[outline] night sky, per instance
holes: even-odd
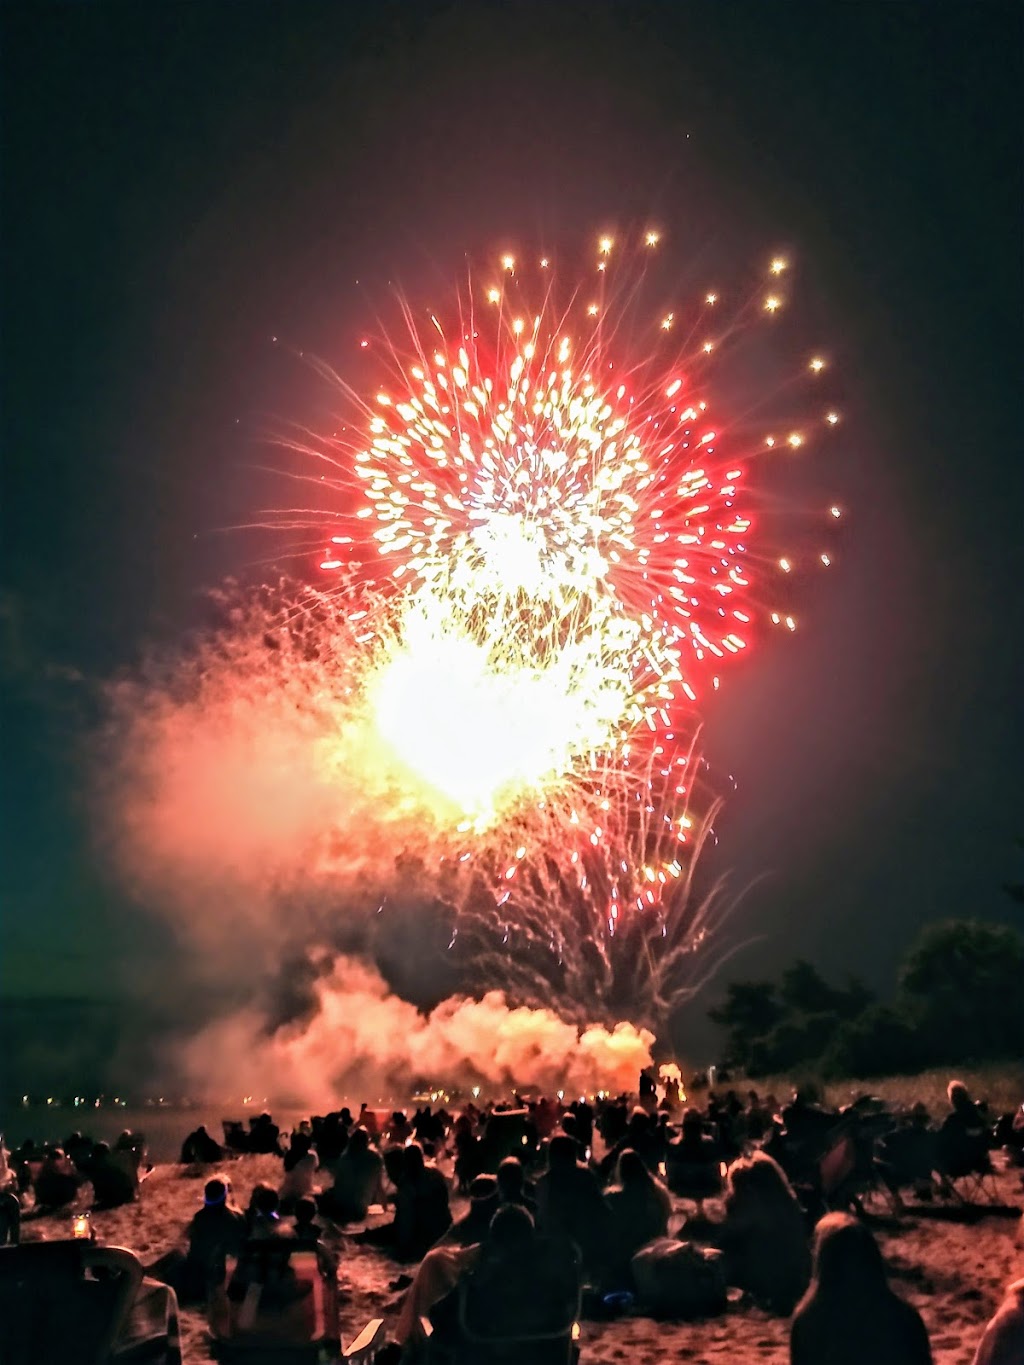
[[[844,425],[835,449],[785,491],[849,508],[838,568],[810,598],[802,630],[733,672],[708,718],[705,747],[714,770],[736,775],[716,859],[741,884],[763,875],[735,916],[732,934],[763,936],[729,970],[770,973],[799,952],[833,973],[854,969],[885,990],[908,943],[929,919],[966,914],[1021,921],[1001,883],[1022,878],[1021,564],[1022,560],[1020,6],[995,2],[515,4],[6,4],[2,10],[3,362],[0,590],[2,994],[125,1001],[174,953],[167,927],[125,901],[94,848],[84,769],[101,681],[136,662],[147,641],[173,642],[199,619],[199,591],[227,574],[256,573],[273,546],[231,528],[274,499],[263,435],[277,422],[325,418],[333,400],[296,352],[316,353],[344,371],[358,336],[393,281],[422,296],[508,244],[585,243],[607,225],[661,224],[681,276],[727,280],[784,247],[797,263],[801,330],[827,346],[842,376]]]

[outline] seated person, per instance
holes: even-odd
[[[792,1101],[782,1108],[786,1145],[794,1152],[811,1160],[816,1160],[826,1145],[828,1132],[840,1118],[837,1113],[824,1107],[818,1102],[816,1088],[812,1085],[805,1085],[794,1091]]]
[[[78,1172],[61,1148],[47,1148],[41,1165],[34,1178],[33,1185],[38,1207],[61,1208],[74,1201],[82,1181]]]
[[[790,1365],[914,1365],[931,1365],[932,1358],[927,1335],[919,1312],[890,1289],[878,1244],[867,1227],[847,1214],[831,1213],[821,1220],[815,1232],[813,1278],[796,1311],[791,1326]]]
[[[420,1109],[418,1108],[411,1122],[412,1132],[418,1142],[422,1143],[436,1143],[441,1135],[438,1130],[439,1126],[431,1110],[431,1106],[427,1105]]]
[[[937,1135],[930,1127],[928,1110],[922,1102],[916,1102],[911,1111],[910,1118],[880,1140],[876,1168],[898,1205],[901,1201],[899,1192],[901,1188],[912,1187],[920,1197],[929,1197],[932,1190],[932,1177],[938,1163]]]
[[[464,1112],[456,1121],[454,1127],[454,1144],[456,1155],[454,1169],[459,1193],[466,1193],[473,1178],[483,1171],[483,1144],[475,1131],[472,1117]]]
[[[252,1240],[261,1240],[280,1235],[280,1217],[278,1192],[274,1187],[262,1182],[254,1186],[245,1215],[248,1237]]]
[[[940,1128],[937,1139],[938,1163],[943,1174],[953,1178],[990,1168],[988,1127],[978,1107],[971,1098],[966,1086],[960,1080],[952,1080],[948,1086],[947,1093],[951,1108]]]
[[[664,1139],[659,1131],[657,1116],[638,1106],[632,1112],[625,1132],[611,1148],[601,1164],[601,1173],[604,1180],[612,1177],[617,1167],[618,1158],[625,1149],[634,1150],[640,1155],[650,1170],[656,1170],[664,1155]]]
[[[973,1361],[973,1365],[1017,1365],[1024,1360],[1024,1277],[1009,1285],[1004,1301],[988,1324]]]
[[[472,1181],[470,1188],[470,1205],[468,1211],[461,1217],[453,1222],[440,1240],[440,1244],[466,1246],[479,1244],[485,1239],[493,1217],[500,1206],[499,1189],[497,1179],[489,1175],[479,1175]]]
[[[204,1301],[212,1289],[224,1282],[227,1257],[237,1257],[246,1238],[245,1216],[229,1199],[230,1189],[226,1179],[216,1177],[207,1181],[204,1191],[204,1204],[192,1219],[187,1230],[189,1245],[180,1273],[175,1278],[174,1285],[182,1302]]]
[[[321,1167],[331,1168],[344,1150],[348,1141],[348,1129],[342,1124],[340,1112],[334,1111],[325,1116],[319,1129],[316,1140],[317,1152]]]
[[[804,1218],[794,1192],[779,1165],[763,1152],[757,1152],[734,1163],[728,1171],[724,1221],[716,1224],[702,1218],[688,1220],[679,1236],[713,1243],[725,1252],[727,1282],[746,1291],[759,1305],[776,1314],[788,1315],[805,1291],[810,1275],[810,1262]]]
[[[688,1108],[683,1115],[681,1138],[669,1143],[666,1152],[666,1175],[669,1188],[679,1196],[696,1200],[699,1206],[704,1199],[718,1194],[721,1190],[720,1151],[714,1139],[705,1133],[701,1113],[693,1108]]]
[[[283,1167],[286,1173],[291,1171],[298,1162],[309,1153],[313,1145],[312,1133],[305,1131],[305,1124],[301,1126],[291,1134],[288,1147],[283,1154]]]
[[[87,1168],[92,1156],[94,1144],[92,1139],[84,1135],[79,1130],[69,1134],[63,1142],[62,1147],[69,1159],[80,1172],[84,1172]]]
[[[313,1198],[302,1198],[296,1202],[292,1235],[294,1239],[302,1248],[315,1251],[322,1274],[336,1275],[337,1265],[336,1256],[323,1244],[323,1228],[316,1222],[317,1206]]]
[[[758,1142],[764,1137],[771,1125],[772,1115],[766,1103],[762,1102],[756,1090],[751,1089],[747,1093],[747,1105],[745,1115],[745,1126],[748,1139],[752,1142]]]
[[[12,1187],[6,1187],[0,1191],[0,1247],[7,1245],[17,1246],[20,1241],[21,1208],[17,1195]]]
[[[260,1154],[279,1154],[280,1129],[273,1122],[270,1114],[266,1112],[250,1120],[249,1147],[250,1152]]]
[[[316,1192],[315,1178],[318,1167],[318,1160],[315,1151],[309,1150],[295,1160],[285,1171],[279,1191],[279,1200],[281,1212],[290,1213],[299,1199],[312,1198]]]
[[[391,1116],[385,1136],[388,1142],[403,1145],[413,1136],[413,1129],[404,1112],[394,1111]]]
[[[120,1134],[114,1145],[114,1151],[133,1153],[137,1158],[137,1165],[142,1159],[146,1150],[146,1139],[143,1133],[125,1129]]]
[[[567,1135],[553,1136],[548,1149],[549,1168],[537,1181],[537,1225],[545,1236],[570,1239],[579,1248],[585,1270],[599,1278],[602,1272],[608,1249],[607,1241],[609,1216],[597,1179],[587,1166],[577,1161],[575,1141]]]
[[[357,1241],[388,1248],[393,1256],[402,1260],[419,1260],[443,1235],[451,1224],[447,1183],[437,1167],[425,1161],[422,1148],[412,1142],[407,1148],[389,1148],[385,1161],[396,1187],[395,1202],[395,1217],[391,1223],[365,1229],[357,1235]]]
[[[629,1118],[627,1107],[624,1101],[607,1104],[602,1113],[598,1128],[607,1149],[611,1150],[625,1134],[628,1128]]]
[[[449,1191],[444,1177],[434,1164],[425,1161],[422,1147],[413,1141],[405,1149],[404,1169],[396,1191],[395,1232],[395,1252],[401,1259],[418,1260],[450,1227],[452,1220],[449,1205]]]
[[[137,1176],[133,1176],[104,1142],[100,1142],[95,1145],[89,1166],[88,1177],[93,1186],[95,1203],[106,1208],[118,1207],[133,1201],[136,1196],[138,1188]]]
[[[370,1109],[365,1101],[361,1103],[360,1112],[356,1120],[357,1124],[363,1126],[372,1137],[378,1136],[379,1132],[379,1127],[376,1112]]]
[[[528,1191],[523,1165],[517,1157],[508,1156],[499,1165],[496,1177],[500,1204],[516,1204],[524,1207],[535,1217],[536,1211],[536,1202],[532,1191]]]
[[[333,1164],[334,1182],[321,1196],[320,1206],[326,1214],[342,1222],[365,1219],[370,1204],[382,1202],[384,1166],[383,1157],[371,1146],[368,1131],[360,1126],[352,1130],[345,1149]]]
[[[1007,1112],[1000,1115],[993,1129],[993,1145],[1003,1148],[1011,1164],[1016,1165],[1024,1164],[1024,1104],[1015,1112]]]
[[[208,1132],[203,1124],[188,1135],[183,1142],[179,1159],[181,1164],[205,1164],[218,1162],[224,1157],[223,1149]]]
[[[495,1214],[488,1237],[477,1257],[464,1266],[454,1289],[434,1306],[429,1315],[441,1345],[454,1345],[464,1338],[462,1322],[473,1339],[500,1339],[551,1334],[570,1327],[578,1291],[578,1272],[572,1260],[563,1254],[553,1260],[550,1248],[539,1242],[531,1215],[520,1206],[507,1205]],[[536,1342],[528,1359],[539,1359]]]
[[[294,1222],[292,1234],[297,1242],[313,1245],[322,1239],[323,1228],[316,1222],[317,1208],[315,1200],[308,1198],[302,1198],[297,1201],[294,1212]]]
[[[250,1151],[249,1138],[242,1121],[230,1120],[223,1120],[226,1147],[231,1151],[241,1153],[246,1153]]]
[[[618,1158],[617,1183],[607,1190],[604,1197],[610,1216],[608,1235],[609,1252],[606,1282],[613,1288],[632,1287],[632,1276],[630,1265],[633,1255],[649,1242],[667,1235],[671,1201],[668,1191],[649,1171],[638,1153],[627,1149]]]

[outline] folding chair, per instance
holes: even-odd
[[[955,1116],[951,1116],[936,1134],[935,1169],[940,1178],[939,1194],[962,1205],[972,1205],[998,1203],[998,1192],[994,1187],[994,1171],[990,1158],[991,1134],[980,1122],[969,1127],[961,1127],[955,1123]]]
[[[939,1148],[938,1171],[940,1178],[939,1192],[963,1206],[993,1206],[1001,1204],[999,1192],[995,1182],[995,1173],[987,1146],[980,1143],[969,1148],[965,1146],[960,1150]]]
[[[863,1200],[886,1190],[886,1185],[874,1156],[877,1124],[864,1122],[855,1117],[841,1123],[830,1134],[830,1142],[818,1161],[818,1187],[822,1202],[827,1210],[842,1211],[851,1208],[858,1213],[863,1212]],[[887,1192],[895,1205],[899,1203],[891,1190]]]
[[[322,1350],[336,1350],[339,1340],[336,1279],[323,1268],[313,1248],[303,1247],[289,1239],[276,1237],[246,1241],[224,1287],[211,1305],[211,1328],[218,1340],[220,1359],[240,1365],[303,1365],[320,1360]]]
[[[125,1322],[143,1276],[142,1265],[131,1252],[118,1248],[97,1246],[83,1240],[29,1243],[0,1249],[0,1360],[5,1365],[40,1365],[44,1362],[72,1362],[76,1365],[107,1365],[116,1339]]]
[[[479,1292],[486,1279],[486,1256],[482,1257],[475,1270],[460,1283],[458,1304],[461,1341],[451,1359],[461,1365],[574,1365],[579,1355],[579,1322],[582,1292],[579,1254],[574,1245],[563,1240],[541,1239],[536,1249],[531,1278],[533,1292],[521,1302],[508,1302],[498,1321],[493,1316],[493,1300]]]

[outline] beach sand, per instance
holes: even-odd
[[[895,1287],[921,1311],[929,1333],[936,1365],[970,1365],[984,1326],[1002,1299],[1006,1284],[1024,1272],[1021,1220],[989,1216],[972,1225],[909,1215],[890,1226],[877,1227]],[[668,1360],[746,1365],[784,1365],[788,1360],[788,1323],[746,1306],[733,1306],[725,1316],[699,1323],[667,1323],[636,1316],[608,1323],[582,1323],[582,1360],[585,1365],[651,1365]],[[214,1170],[159,1165],[144,1183],[138,1204],[92,1215],[98,1241],[128,1247],[146,1264],[182,1243],[182,1230],[201,1203],[203,1183]],[[349,1342],[371,1317],[394,1321],[400,1297],[388,1285],[407,1268],[329,1228],[328,1240],[338,1250],[342,1340]],[[279,1184],[283,1167],[275,1157],[243,1157],[218,1169],[229,1174],[235,1201],[244,1207],[257,1180]],[[211,1359],[205,1318],[197,1311],[181,1311],[182,1341],[186,1363]],[[67,1236],[69,1217],[54,1215],[25,1221],[23,1240]],[[1010,1205],[1024,1202],[1021,1171],[1001,1170],[997,1178],[1001,1199]],[[680,1202],[672,1231],[682,1219],[686,1207]]]

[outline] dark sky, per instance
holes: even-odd
[[[679,259],[741,271],[783,243],[800,261],[800,297],[843,372],[845,426],[838,455],[808,483],[851,508],[839,570],[814,592],[804,629],[734,674],[707,727],[708,758],[740,783],[721,826],[720,860],[743,882],[767,872],[737,914],[733,933],[764,935],[734,970],[772,970],[798,952],[886,986],[899,956],[924,922],[948,914],[1014,918],[1000,883],[1023,873],[1013,836],[1024,832],[1020,649],[1022,559],[1020,6],[995,2],[779,3],[459,4],[7,4],[2,8],[3,472],[0,874],[3,991],[10,996],[120,992],[140,961],[166,949],[167,932],[124,903],[91,850],[79,746],[94,713],[94,684],[136,659],[145,640],[172,640],[196,620],[196,591],[261,556],[252,538],[219,533],[266,501],[267,488],[248,468],[266,457],[254,435],[275,417],[316,419],[326,396],[275,337],[339,363],[391,278],[419,291],[507,241],[585,240],[607,223],[661,222]]]

